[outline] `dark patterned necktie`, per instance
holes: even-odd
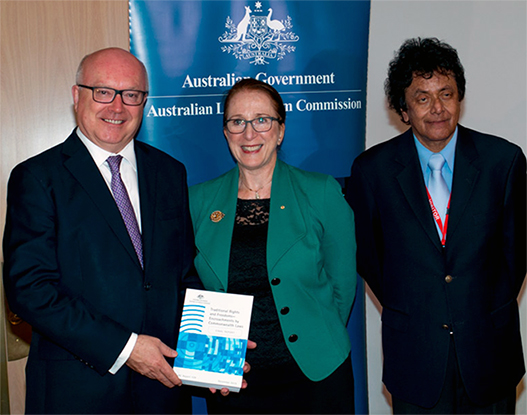
[[[127,191],[120,174],[120,165],[122,160],[122,156],[118,155],[108,157],[107,161],[111,171],[112,176],[111,183],[111,188],[116,203],[118,207],[134,247],[136,253],[142,268],[143,266],[143,256],[142,237],[139,229],[137,220]]]

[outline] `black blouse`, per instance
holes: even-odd
[[[238,199],[230,255],[228,292],[255,296],[254,299],[249,339],[257,342],[257,349],[247,351],[247,361],[250,361],[252,367],[266,368],[283,364],[293,359],[285,343],[279,321],[268,277],[266,258],[266,251],[268,227],[270,204],[270,199]]]

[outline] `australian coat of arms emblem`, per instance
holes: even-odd
[[[223,45],[221,49],[224,52],[230,53],[238,59],[251,60],[249,63],[259,65],[268,64],[270,60],[274,59],[279,60],[283,59],[286,54],[295,51],[295,47],[293,43],[298,41],[299,37],[294,34],[291,30],[293,26],[291,17],[289,16],[284,20],[273,19],[273,9],[269,8],[266,15],[262,8],[260,1],[255,3],[254,14],[249,6],[245,6],[245,15],[237,24],[228,16],[225,25],[228,30],[218,39]]]

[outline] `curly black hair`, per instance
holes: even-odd
[[[389,107],[398,113],[402,121],[408,124],[402,117],[402,112],[407,110],[405,95],[406,90],[412,83],[414,76],[421,76],[428,80],[436,73],[444,75],[453,75],[457,85],[459,101],[464,99],[466,82],[463,68],[456,50],[445,42],[441,42],[436,38],[413,38],[405,41],[389,64],[388,77],[385,82],[385,92],[388,99]]]

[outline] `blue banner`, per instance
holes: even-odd
[[[286,131],[279,157],[289,164],[308,170],[331,174],[342,182],[348,176],[353,159],[364,149],[365,129],[367,65],[370,1],[148,1],[130,0],[130,49],[147,67],[150,84],[142,128],[137,138],[165,151],[184,163],[187,168],[189,185],[212,179],[232,168],[234,163],[223,135],[222,123],[224,94],[239,78],[252,77],[267,82],[280,92],[287,110]],[[356,387],[356,413],[367,413],[367,399],[364,339],[364,309],[362,284],[349,326],[354,350],[352,354]]]
[[[273,85],[281,94],[287,109],[286,136],[280,153],[284,161],[307,170],[324,172],[338,178],[349,176],[351,160],[364,148],[367,51],[370,1],[275,1],[263,2],[225,1],[131,1],[131,51],[145,63],[150,75],[150,92],[139,139],[150,143],[175,156],[187,166],[190,185],[210,179],[232,168],[233,164],[222,131],[223,95],[240,77],[253,77]]]

